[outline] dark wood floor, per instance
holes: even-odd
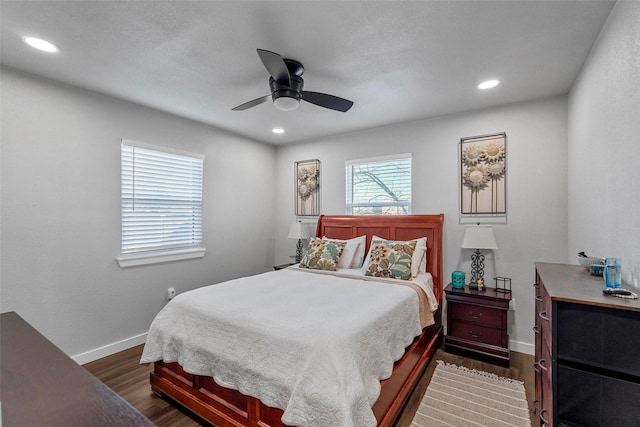
[[[138,364],[144,346],[140,345],[124,351],[84,365],[86,369],[106,384],[156,424],[160,427],[179,427],[208,426],[208,424],[153,394],[150,389],[149,376],[152,367]],[[533,374],[533,356],[515,352],[511,352],[511,363],[510,368],[504,368],[472,359],[447,353],[441,349],[437,351],[397,422],[396,427],[402,427],[409,426],[422,397],[425,392],[436,365],[435,361],[440,360],[473,369],[481,370],[503,376],[519,380],[524,382],[530,409],[533,398],[534,379]]]

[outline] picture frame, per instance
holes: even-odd
[[[298,217],[311,216],[319,216],[320,212],[320,171],[321,165],[319,159],[310,159],[312,160],[296,161],[294,164],[294,180],[295,202],[295,215]]]
[[[507,217],[507,168],[506,133],[501,133],[461,138],[459,145],[460,223],[506,223]]]

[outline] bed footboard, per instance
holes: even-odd
[[[213,378],[186,373],[178,363],[155,362],[154,370],[150,375],[150,381],[153,392],[165,397],[170,398],[185,408],[190,410],[201,418],[219,427],[244,427],[248,426],[273,427],[286,427],[280,420],[283,413],[280,409],[268,407],[257,399],[243,394],[237,391],[220,386],[214,382]]]
[[[156,362],[150,377],[152,390],[156,393],[170,398],[182,406],[190,410],[205,420],[219,427],[287,427],[280,421],[283,413],[282,409],[268,407],[258,399],[243,394],[237,391],[220,386],[210,377],[189,374],[177,363]],[[381,393],[373,408],[379,426],[390,427],[399,415],[438,346],[442,335],[442,326],[432,325],[424,330],[408,349],[404,357],[396,363],[392,376],[382,382]]]

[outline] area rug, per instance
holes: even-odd
[[[524,384],[519,381],[501,377],[486,372],[473,370],[451,364],[438,360],[430,383],[412,422],[411,427],[458,426],[531,426],[528,405],[526,400]]]

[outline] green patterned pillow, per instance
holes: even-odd
[[[416,241],[405,242],[387,241],[377,240],[372,242],[370,262],[365,274],[369,276],[393,278],[407,280],[411,279],[412,275],[411,270],[412,256],[416,247]]]
[[[336,271],[339,259],[346,245],[346,242],[341,242],[324,240],[317,238],[310,238],[309,245],[309,249],[300,263],[299,267],[304,268],[323,270]]]

